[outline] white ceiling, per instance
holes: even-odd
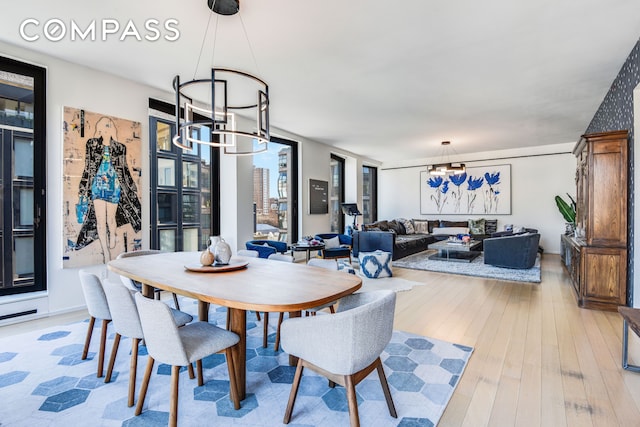
[[[455,152],[462,153],[571,142],[576,141],[586,128],[640,34],[640,0],[547,0],[529,1],[499,0],[406,1],[371,0],[242,0],[240,14],[229,17],[214,15],[196,76],[206,76],[214,55],[214,65],[242,70],[259,76],[269,84],[272,126],[381,161],[396,161],[439,156],[441,140],[451,140]],[[3,8],[0,18],[0,40],[28,48],[170,91],[173,77],[180,73],[182,80],[193,78],[210,14],[205,0],[113,0],[97,2],[82,0],[31,0]],[[177,41],[118,40],[122,32],[97,41],[63,39],[55,43],[42,36],[44,24],[52,18],[60,18],[69,29],[72,19],[83,29],[93,20],[116,19],[123,28],[131,18],[142,36],[151,34],[144,29],[146,19],[177,19],[180,36]],[[19,36],[19,24],[29,17],[40,20],[40,26],[27,26],[27,33],[42,35],[37,42],[26,42]],[[218,42],[213,50],[214,33]]]

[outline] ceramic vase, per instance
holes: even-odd
[[[231,258],[232,254],[230,245],[223,240],[225,239],[221,239],[215,246],[214,255],[215,263],[219,265],[227,265]]]

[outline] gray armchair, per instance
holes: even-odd
[[[396,297],[395,292],[387,290],[366,292],[346,296],[340,300],[337,313],[332,315],[288,319],[282,323],[281,336],[283,349],[290,354],[299,358],[289,400],[283,421],[286,425],[290,421],[304,367],[308,368],[328,378],[331,384],[338,383],[346,389],[351,422],[351,426],[359,426],[359,420],[355,386],[371,372],[377,369],[391,417],[397,418],[396,412],[381,361],[380,355],[391,339]]]
[[[488,238],[483,241],[484,259],[484,263],[495,266],[518,269],[527,269],[534,266],[536,259],[540,237],[540,234],[534,233],[526,233],[524,234],[513,235],[501,237]]]

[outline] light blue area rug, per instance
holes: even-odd
[[[58,426],[162,426],[168,423],[170,379],[170,368],[166,365],[156,365],[150,384],[143,413],[135,418],[134,409],[126,406],[131,340],[122,338],[112,382],[105,385],[104,378],[95,378],[100,329],[96,327],[91,345],[90,360],[80,360],[87,325],[86,321],[25,334],[0,340],[0,425],[32,427]],[[390,418],[376,372],[357,386],[360,418],[362,426],[432,426],[437,424],[463,372],[473,348],[396,331],[382,358],[398,415],[398,419]],[[274,332],[270,337],[270,348],[262,348],[262,326],[253,313],[248,314],[247,365],[247,396],[238,411],[234,411],[228,395],[229,386],[226,363],[223,355],[218,354],[203,360],[205,386],[198,388],[196,380],[190,380],[185,370],[180,377],[178,425],[183,426],[260,426],[269,427],[281,425],[295,369],[288,365],[288,354],[273,351]],[[295,427],[321,426],[334,427],[350,425],[344,389],[338,386],[334,389],[329,388],[325,379],[305,370],[290,426]],[[144,346],[139,357],[136,402],[147,359]],[[225,308],[211,307],[210,322],[222,325],[225,320]],[[198,311],[194,300],[182,299],[181,308],[192,313]],[[110,325],[105,370],[114,336]],[[276,325],[277,318],[272,315],[270,324]]]
[[[540,256],[538,253],[534,267],[527,269],[514,269],[497,267],[490,265],[484,264],[484,259],[482,254],[469,263],[435,260],[430,260],[428,256],[437,252],[433,250],[427,250],[392,262],[394,267],[398,267],[421,270],[449,273],[502,280],[523,282],[540,283],[541,279]]]

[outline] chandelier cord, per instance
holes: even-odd
[[[210,25],[211,21],[211,17],[213,13],[214,13],[212,8],[210,15],[209,13],[209,15],[207,24],[203,37],[198,58],[194,72],[193,77],[194,81],[195,80],[198,70],[205,44]],[[215,36],[214,38],[214,50],[215,48]],[[215,0],[214,0],[213,4],[215,5]]]
[[[259,69],[255,55],[251,44],[248,35],[244,22],[242,18],[242,14],[238,14],[247,43],[253,60],[256,71],[257,74],[261,74]]]

